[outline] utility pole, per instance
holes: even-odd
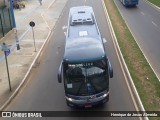
[[[35,26],[35,24],[32,20],[29,24],[32,28],[33,37],[34,43],[35,52],[38,52],[36,50],[35,39],[33,27]]]
[[[7,73],[8,77],[9,87],[10,91],[12,91],[11,88],[10,76],[9,72],[8,63],[7,57],[10,53],[10,46],[5,43],[3,43],[0,47],[2,51],[4,51],[5,58],[6,62]]]

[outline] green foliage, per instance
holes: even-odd
[[[112,0],[105,0],[106,6],[108,10],[111,20],[119,45],[124,58],[131,75],[132,78],[139,94],[143,104],[146,110],[151,111],[160,111],[160,83],[158,80],[158,79],[152,70],[144,56],[139,47],[134,39],[134,38],[129,30],[116,6]],[[160,3],[160,0],[156,0],[159,1]]]
[[[150,2],[154,4],[159,7],[160,7],[160,0],[147,0]]]

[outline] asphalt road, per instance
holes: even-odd
[[[107,22],[105,16],[102,5],[100,0],[68,0],[68,1],[58,22],[48,44],[47,45],[41,57],[40,64],[33,69],[31,74],[28,78],[28,82],[26,84],[21,90],[20,92],[12,102],[7,108],[6,110],[11,111],[67,111],[74,110],[67,106],[65,100],[63,83],[59,84],[57,80],[57,72],[61,61],[63,57],[65,44],[65,34],[63,33],[67,31],[62,29],[67,25],[68,13],[70,7],[84,5],[92,6],[96,16],[99,28],[103,37],[108,41],[105,44],[107,53],[112,64],[114,72],[114,77],[110,81],[110,98],[109,102],[103,105],[98,107],[92,108],[92,110],[105,111],[136,111],[128,89],[115,51]],[[106,118],[102,117],[99,118],[95,117],[78,118],[78,117],[71,118],[67,117],[57,117],[55,118],[46,118],[44,119],[65,120],[72,120],[72,119],[76,120],[83,119],[102,120]],[[129,119],[139,119],[137,118],[119,118],[107,118],[107,119],[124,119],[128,120]]]
[[[126,22],[130,28],[136,40],[140,46],[145,55],[151,64],[156,73],[159,77],[160,79],[160,46],[159,48],[160,42],[160,9],[157,9],[152,6],[148,4],[143,0],[139,0],[139,3],[137,7],[129,7],[127,8],[123,6],[119,0],[114,0]]]

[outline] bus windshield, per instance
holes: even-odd
[[[108,80],[109,78],[107,74],[108,73],[107,69],[107,65],[105,61],[106,60],[100,60],[102,61],[90,62],[75,64],[65,63],[64,70],[64,80],[66,93],[73,95],[92,95],[103,91],[107,89],[108,89],[108,84],[109,80]]]

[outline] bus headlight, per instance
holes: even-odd
[[[69,101],[73,101],[72,98],[68,98]]]
[[[67,100],[72,102],[74,100],[72,98],[66,97]]]
[[[108,92],[104,94],[103,97],[105,97],[110,93]]]
[[[104,94],[103,97],[106,97],[107,95],[108,94]]]

